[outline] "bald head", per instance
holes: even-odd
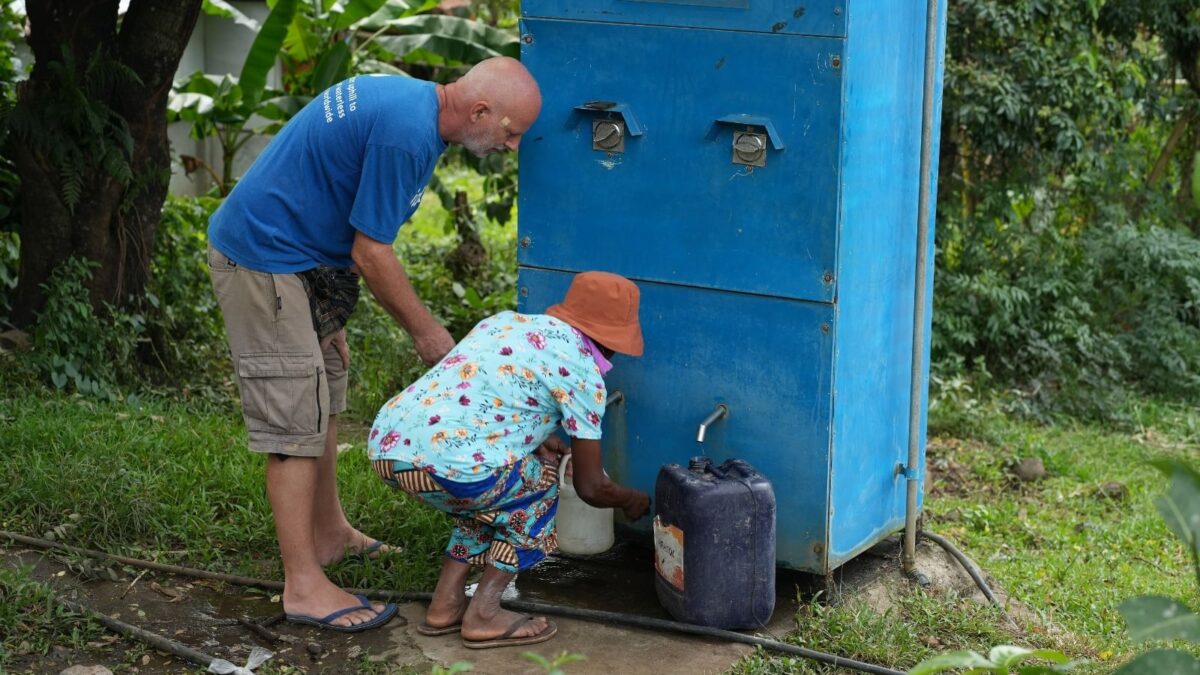
[[[522,136],[535,121],[541,107],[541,95],[536,82],[526,68],[517,60],[507,57],[494,57],[478,63],[457,81],[446,86],[439,116],[439,128],[443,138],[449,142],[461,144],[474,154],[482,156],[494,151],[516,150]]]

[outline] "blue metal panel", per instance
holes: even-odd
[[[906,480],[896,470],[907,461],[909,390],[911,364],[924,57],[925,5],[895,2],[889,11],[850,9],[845,69],[844,136],[852,140],[843,146],[837,316],[832,493],[831,565],[835,567],[878,539],[903,527]],[[933,252],[931,232],[928,274],[932,281]],[[879,39],[888,33],[906,36],[905,40]]]
[[[525,16],[634,24],[696,27],[771,33],[837,37],[845,35],[844,4],[843,0],[793,0],[789,2],[768,2],[745,0],[523,0],[522,9]]]
[[[733,32],[526,19],[523,30],[533,41],[523,46],[523,60],[543,83],[543,112],[522,143],[520,173],[521,265],[563,270],[604,269],[634,278],[821,301],[834,299],[841,83],[841,40]],[[592,151],[590,115],[575,108],[597,99],[625,105],[636,117],[645,133],[626,139],[624,154]],[[732,129],[731,114],[769,119],[775,137],[764,168],[731,164]]]
[[[605,420],[606,468],[615,479],[651,493],[660,465],[673,462],[684,463],[692,456],[706,453],[717,462],[736,457],[748,461],[773,482],[778,508],[778,557],[782,565],[824,572],[827,531],[832,337],[830,327],[833,306],[642,282],[641,318],[647,350],[642,358],[616,357],[607,382],[609,389],[626,393],[626,405],[615,406]],[[561,299],[571,279],[571,274],[522,268],[519,277],[522,311],[538,312]],[[699,422],[721,402],[729,406],[730,414],[712,427],[703,446],[695,442]],[[649,528],[648,518],[637,527]]]

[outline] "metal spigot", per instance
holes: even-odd
[[[728,407],[724,404],[718,404],[714,411],[711,413],[700,423],[696,440],[700,443],[703,443],[709,426],[728,415]]]
[[[623,401],[624,399],[624,393],[618,390],[609,395],[605,405],[606,409]]]

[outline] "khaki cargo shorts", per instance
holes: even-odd
[[[210,245],[208,249],[208,265],[215,293],[221,307],[241,398],[251,451],[301,456],[322,456],[329,417],[346,410],[347,373],[335,348],[320,350],[309,301],[300,278],[294,274],[272,274],[255,271],[238,265]]]

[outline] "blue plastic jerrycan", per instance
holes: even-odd
[[[731,459],[717,467],[706,457],[696,457],[685,468],[677,464],[664,465],[658,474],[655,491],[656,515],[653,521],[657,594],[662,605],[676,619],[690,623],[727,629],[756,628],[766,624],[772,615],[775,598],[776,505],[771,482],[743,460]]]

